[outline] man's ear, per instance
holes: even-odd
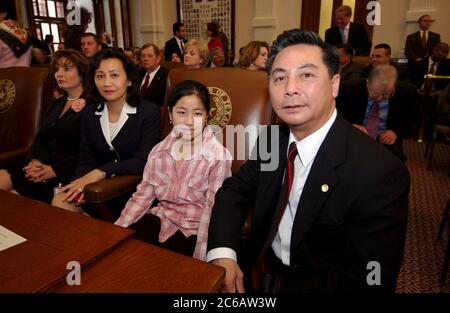
[[[340,80],[340,76],[339,74],[335,74],[332,78],[331,80],[332,88],[332,92],[333,98],[337,98],[339,91]]]

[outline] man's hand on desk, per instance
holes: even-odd
[[[223,267],[226,271],[225,279],[222,286],[221,292],[236,293],[236,292],[243,293],[245,292],[243,281],[243,274],[237,263],[233,259],[227,258],[219,258],[210,262],[216,265]]]

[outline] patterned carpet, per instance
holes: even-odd
[[[397,285],[397,293],[436,293],[443,292],[450,293],[450,272],[445,286],[439,286],[439,280],[448,235],[444,232],[444,239],[437,243],[436,238],[445,203],[450,196],[450,145],[437,144],[434,152],[431,170],[427,171],[424,155],[425,144],[420,144],[412,140],[405,140],[405,151],[407,155],[407,165],[411,173],[412,181],[410,196],[410,207],[406,245],[405,256]]]

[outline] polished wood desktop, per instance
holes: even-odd
[[[69,286],[64,283],[59,284],[53,291],[58,292],[103,292],[107,293],[128,292],[142,293],[147,292],[170,293],[197,293],[218,292],[226,272],[223,268],[154,246],[138,240],[130,239],[116,249],[82,270],[81,286]]]
[[[109,251],[126,239],[132,236],[133,231],[115,226],[83,215],[67,211],[4,191],[0,191],[0,225],[25,238],[27,241],[0,252],[0,292],[43,292],[60,281],[64,281],[69,271],[65,268],[70,261],[78,261],[82,267]]]
[[[224,278],[225,272],[223,268],[154,246],[131,238],[133,231],[79,214],[67,211],[36,201],[5,192],[0,190],[0,225],[27,239],[25,242],[0,252],[0,292],[162,292],[217,292]],[[66,268],[70,261],[78,261],[81,266],[81,286],[69,286],[66,282],[66,276],[71,270]]]

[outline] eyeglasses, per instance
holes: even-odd
[[[369,90],[369,96],[375,101],[381,101],[390,99],[394,97],[395,89],[395,87],[389,94],[385,94],[381,93],[380,94],[376,93],[374,93]]]

